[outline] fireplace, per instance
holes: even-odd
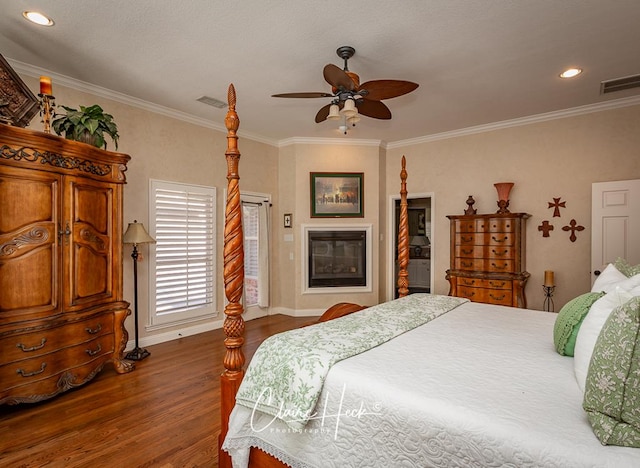
[[[315,230],[309,229],[307,250],[308,288],[367,287],[367,230]]]

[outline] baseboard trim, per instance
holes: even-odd
[[[224,321],[224,314],[220,314],[216,320],[172,330],[165,332],[143,337],[139,339],[139,344],[142,348],[210,331],[222,328]],[[313,309],[297,310],[288,308],[278,307],[267,310],[260,310],[243,313],[243,319],[247,321],[271,315],[281,314],[296,317],[318,317],[325,311]],[[126,347],[127,351],[135,348],[135,340],[129,340]]]

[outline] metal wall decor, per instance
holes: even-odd
[[[571,242],[575,242],[577,238],[576,236],[576,232],[584,231],[585,227],[584,226],[578,225],[575,219],[571,219],[569,225],[561,227],[563,231],[569,231],[571,232],[570,236],[570,240]]]
[[[553,218],[554,217],[560,217],[560,207],[565,208],[566,208],[566,201],[561,202],[561,197],[557,197],[559,198],[553,198],[553,204],[552,202],[548,202],[548,208],[554,208]]]

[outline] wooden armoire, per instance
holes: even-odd
[[[450,284],[450,295],[467,298],[473,301],[494,304],[526,308],[525,286],[530,274],[526,271],[526,221],[531,215],[524,213],[507,213],[497,214],[463,215],[453,215],[447,216],[450,220],[450,268],[446,273],[446,277]]]
[[[124,373],[133,370],[133,364],[122,359],[128,336],[123,322],[130,313],[129,304],[123,300],[122,274],[123,188],[128,155],[106,151],[46,133],[0,124],[0,405],[41,401],[89,381],[110,361],[118,373]]]

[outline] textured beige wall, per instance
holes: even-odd
[[[293,175],[295,183],[294,227],[293,232],[295,239],[293,269],[287,273],[294,276],[294,287],[287,290],[295,299],[295,310],[324,310],[337,302],[354,302],[369,305],[379,303],[379,286],[378,271],[380,266],[379,231],[380,166],[379,147],[372,146],[320,145],[297,144],[284,150],[280,158],[287,158],[282,164],[292,165],[296,168]],[[302,290],[302,261],[303,243],[301,224],[334,225],[372,224],[373,287],[371,293],[342,293],[338,291],[334,294],[299,294]],[[310,172],[364,172],[364,218],[311,218],[310,207]]]
[[[544,270],[555,270],[556,285],[555,306],[556,311],[571,298],[590,289],[591,213],[591,183],[597,182],[640,178],[640,105],[499,130],[392,149],[388,151],[387,196],[395,195],[397,174],[402,154],[407,156],[408,192],[434,192],[436,218],[432,220],[436,243],[432,246],[435,274],[434,292],[446,294],[449,287],[444,275],[449,266],[449,214],[463,214],[468,196],[473,195],[478,213],[492,213],[497,210],[494,183],[506,181],[515,183],[510,198],[510,212],[527,212],[532,215],[527,224],[527,270],[532,274],[526,289],[529,308],[541,309],[544,297],[542,290]],[[576,242],[570,242],[568,233],[560,229],[574,219],[586,229],[578,233]],[[566,208],[560,211],[561,216],[555,218],[547,203],[558,197],[566,202]],[[543,238],[537,227],[546,219],[555,227],[548,238]]]

